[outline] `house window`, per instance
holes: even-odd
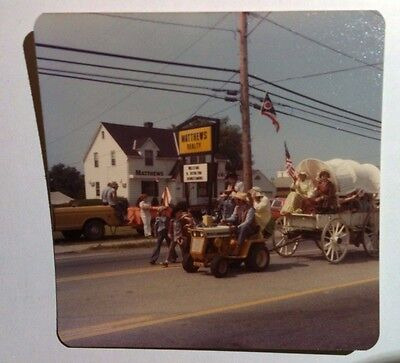
[[[101,135],[102,139],[105,139],[105,132],[103,131],[101,131]]]
[[[98,182],[95,183],[96,192],[96,196],[100,196],[100,183]]]
[[[153,197],[157,197],[159,196],[158,189],[158,183],[155,181],[142,181],[142,194],[146,194]]]
[[[116,165],[116,156],[115,151],[111,151],[111,165],[114,166]]]
[[[208,189],[206,181],[201,183],[196,183],[197,185],[197,197],[207,197],[208,195]]]
[[[206,163],[206,155],[199,155],[198,160],[199,158],[199,163]]]
[[[153,150],[145,150],[145,165],[148,166],[153,166],[154,163],[153,158]]]
[[[98,154],[96,151],[94,154],[94,167],[99,167],[99,161]]]

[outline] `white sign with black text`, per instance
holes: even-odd
[[[183,167],[184,181],[185,183],[194,182],[207,182],[207,176],[208,178],[207,169],[208,169],[206,163],[202,164],[196,164],[184,165]]]

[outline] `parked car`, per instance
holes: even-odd
[[[286,198],[278,197],[276,198],[274,198],[271,203],[271,211],[272,217],[275,221],[277,219],[281,216],[280,212],[282,207],[284,203]]]

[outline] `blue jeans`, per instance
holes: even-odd
[[[258,233],[259,229],[259,226],[255,226],[249,225],[247,226],[239,227],[238,230],[238,236],[237,238],[239,246],[242,246],[246,238],[250,237],[250,236],[255,234]]]
[[[161,245],[164,239],[165,240],[167,244],[167,246],[170,246],[171,241],[169,237],[168,236],[167,229],[163,229],[162,231],[158,232],[157,233],[157,239],[155,248],[151,257],[151,261],[156,262],[159,257],[161,246]]]

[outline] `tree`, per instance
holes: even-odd
[[[238,125],[233,125],[229,124],[229,119],[230,118],[226,117],[221,120],[220,124],[219,143],[219,153],[227,158],[226,169],[228,171],[234,171],[241,170],[243,165],[242,156],[242,149],[241,130]]]
[[[51,168],[49,172],[49,181],[50,191],[58,191],[72,198],[77,199],[83,199],[85,196],[85,188],[84,177],[76,168],[67,166],[61,163],[59,163]]]

